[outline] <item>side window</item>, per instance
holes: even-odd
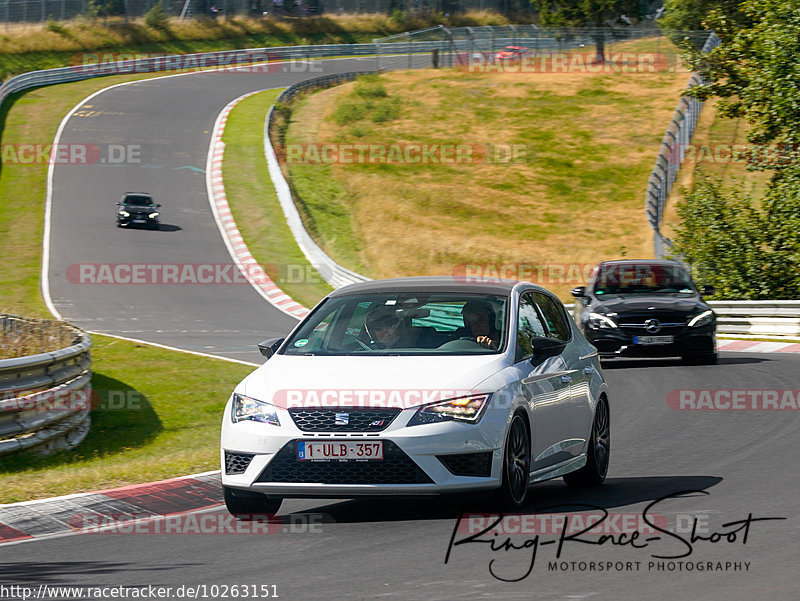
[[[570,340],[571,334],[571,330],[565,314],[559,304],[553,298],[541,293],[534,293],[534,296],[546,323],[548,331],[548,336],[566,341]]]
[[[517,348],[523,357],[531,355],[532,351],[530,339],[533,337],[544,337],[547,335],[532,297],[530,293],[524,293],[520,299],[518,315],[517,342]]]

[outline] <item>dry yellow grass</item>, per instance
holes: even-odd
[[[589,74],[583,73],[465,73],[452,70],[389,72],[381,76],[389,97],[398,97],[403,108],[399,119],[384,123],[358,122],[358,127],[337,125],[332,118],[335,108],[346,101],[355,84],[349,84],[314,95],[294,114],[288,137],[295,143],[368,143],[388,146],[410,144],[523,145],[527,159],[520,162],[484,162],[450,165],[417,164],[391,165],[338,164],[327,170],[344,191],[345,201],[338,200],[337,210],[349,211],[349,229],[357,244],[357,260],[346,260],[354,250],[341,243],[342,233],[332,240],[321,233],[324,248],[347,265],[361,264],[372,277],[458,273],[465,264],[539,266],[571,266],[582,273],[585,266],[609,257],[652,257],[652,236],[643,211],[645,186],[661,138],[688,78],[686,72]],[[583,282],[574,278],[543,277],[541,282],[566,299],[570,288]],[[311,216],[317,224],[325,222],[324,209]]]

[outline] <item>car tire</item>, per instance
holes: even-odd
[[[602,397],[598,402],[594,417],[587,456],[587,463],[578,470],[564,475],[563,478],[568,486],[573,487],[597,486],[603,483],[607,474],[610,458],[611,435],[610,430],[610,415],[608,402]]]
[[[238,519],[253,519],[268,514],[273,515],[277,513],[281,505],[282,501],[281,497],[268,496],[263,494],[223,486],[224,499],[227,510]]]
[[[495,493],[494,502],[500,509],[521,507],[525,502],[529,485],[531,452],[531,438],[522,413],[516,412],[512,418],[503,452],[503,466],[501,487]]]

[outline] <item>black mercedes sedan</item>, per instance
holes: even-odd
[[[122,197],[121,201],[116,204],[117,210],[117,217],[116,219],[118,227],[125,227],[133,225],[139,225],[153,229],[159,229],[159,212],[160,204],[156,204],[152,196],[147,193],[141,193],[129,192]]]
[[[680,357],[688,363],[713,364],[717,362],[716,341],[716,317],[712,309],[703,300],[701,294],[714,294],[710,285],[698,289],[686,268],[678,262],[663,260],[616,260],[602,262],[593,271],[588,285],[574,288],[571,293],[577,300],[575,307],[575,318],[585,336],[598,350],[602,357]]]

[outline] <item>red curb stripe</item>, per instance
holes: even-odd
[[[0,523],[0,543],[5,543],[20,540],[32,539],[34,537],[7,525]]]

